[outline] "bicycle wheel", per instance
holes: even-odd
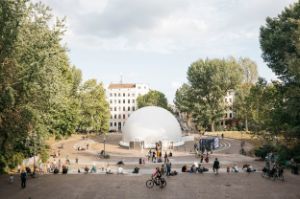
[[[163,177],[161,180],[160,187],[162,188],[166,187],[167,183],[165,179]]]
[[[154,184],[153,180],[147,180],[146,183],[146,187],[149,188],[153,188]]]

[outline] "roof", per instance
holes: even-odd
[[[115,89],[130,88],[135,88],[136,86],[136,84],[128,84],[116,83],[118,84],[113,83],[109,85],[108,89]]]

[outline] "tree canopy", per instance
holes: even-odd
[[[226,59],[213,59],[199,60],[191,64],[188,70],[187,75],[188,83],[183,85],[182,87],[177,90],[174,103],[179,110],[192,114],[194,122],[200,127],[207,129],[210,125],[213,132],[214,130],[214,125],[219,119],[223,117],[226,107],[224,101],[224,97],[229,90],[236,88],[237,85],[241,83],[242,79],[242,69],[238,62],[233,58]]]
[[[152,90],[147,93],[147,94],[140,96],[137,98],[137,102],[138,108],[141,108],[147,106],[158,106],[166,109],[169,110],[167,99],[163,93],[159,91],[153,90]]]
[[[49,8],[41,3],[33,4],[24,0],[18,0],[14,1],[0,1],[0,166],[2,173],[8,166],[12,168],[25,157],[33,156],[33,146],[37,147],[37,153],[44,153],[46,148],[45,141],[49,135],[54,135],[58,137],[68,135],[74,132],[83,118],[80,114],[83,112],[83,108],[82,101],[88,101],[84,98],[93,98],[92,103],[96,103],[94,117],[92,122],[98,124],[92,126],[94,129],[106,131],[109,116],[102,85],[95,85],[97,91],[93,92],[86,96],[86,90],[81,91],[81,72],[70,64],[66,47],[61,44],[65,30],[64,21],[59,19],[54,20]],[[55,23],[50,26],[50,21]]]

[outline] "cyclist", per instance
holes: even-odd
[[[155,170],[155,171],[152,175],[153,178],[159,180],[160,180],[162,175],[160,170],[157,166]]]

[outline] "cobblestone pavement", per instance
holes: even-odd
[[[196,198],[205,199],[271,199],[300,199],[300,177],[286,173],[286,182],[269,180],[260,176],[260,173],[253,173],[249,175],[245,173],[232,173],[228,174],[224,173],[217,175],[207,173],[203,174],[195,174],[183,173],[176,176],[166,177],[167,181],[167,186],[163,189],[156,187],[150,189],[146,188],[145,183],[150,176],[148,175],[138,175],[134,176],[111,174],[113,175],[87,174],[71,175],[53,174],[41,176],[37,178],[29,178],[25,189],[21,189],[18,176],[15,182],[11,184],[7,183],[8,176],[0,176],[0,198],[3,199],[98,199],[121,199],[125,198],[134,199],[150,198],[161,199],[169,198],[190,199]]]

